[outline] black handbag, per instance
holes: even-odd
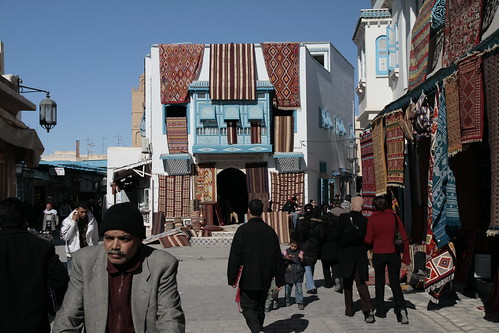
[[[394,238],[394,242],[395,248],[397,252],[402,253],[404,252],[404,242],[398,226],[396,215],[394,213],[395,229]]]

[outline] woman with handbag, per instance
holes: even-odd
[[[373,265],[375,273],[376,316],[380,318],[386,318],[386,312],[384,298],[385,276],[385,269],[388,268],[389,284],[393,294],[394,302],[394,311],[400,324],[408,324],[407,311],[403,294],[401,289],[399,280],[401,265],[400,253],[396,248],[395,242],[396,234],[399,233],[403,241],[403,253],[402,262],[407,265],[410,264],[409,247],[409,243],[407,235],[401,220],[391,209],[387,208],[387,199],[383,196],[377,196],[373,201],[373,205],[375,210],[368,220],[367,233],[364,240],[366,244],[373,246]]]

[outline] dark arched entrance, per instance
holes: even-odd
[[[217,176],[217,188],[218,202],[220,206],[224,220],[224,223],[230,223],[231,221],[229,217],[230,209],[237,213],[240,223],[244,221],[244,216],[247,212],[248,206],[248,195],[246,179],[246,175],[240,170],[233,168],[229,168],[220,172]]]

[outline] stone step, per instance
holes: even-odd
[[[231,236],[213,236],[209,237],[191,237],[190,240],[190,244],[193,245],[200,245],[213,246],[226,245],[230,245],[232,242],[233,237]]]

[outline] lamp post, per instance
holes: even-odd
[[[39,122],[41,126],[47,130],[47,134],[57,123],[57,105],[55,101],[50,98],[50,92],[45,90],[19,85],[20,93],[41,92],[46,93],[46,98],[41,101],[39,105]],[[26,92],[25,89],[30,89]]]
[[[356,194],[356,170],[357,150],[357,146],[355,140],[351,140],[347,147],[347,160],[352,163],[352,181],[351,188],[352,196]]]

